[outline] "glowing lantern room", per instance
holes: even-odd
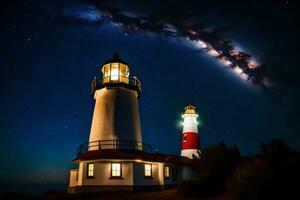
[[[194,114],[198,115],[197,110],[196,112],[196,107],[191,105],[188,105],[187,107],[186,105],[183,115],[188,114]]]
[[[103,78],[103,83],[129,83],[129,76],[130,72],[128,64],[119,58],[119,56],[116,52],[111,60],[110,58],[106,63],[105,62],[102,68]]]

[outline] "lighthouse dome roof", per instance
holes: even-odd
[[[128,65],[128,63],[121,59],[120,58],[119,54],[116,52],[114,53],[112,58],[107,60],[103,65],[111,63],[121,63],[127,65]]]

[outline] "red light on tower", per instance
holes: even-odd
[[[198,124],[197,120],[198,116],[195,106],[190,105],[185,107],[185,110],[182,116],[184,120],[183,124],[182,141],[181,156],[184,156],[192,159],[193,158],[197,157],[197,159],[200,155],[200,148],[199,139],[198,128]]]

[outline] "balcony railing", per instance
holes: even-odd
[[[109,76],[102,79],[98,79],[100,78],[94,77],[94,78],[91,85],[92,85],[92,95],[98,89],[100,89],[106,86],[119,86],[119,85],[137,90],[139,94],[142,92],[141,83],[137,77],[133,77],[117,76],[119,77],[115,80],[110,80],[111,77]]]
[[[131,140],[101,140],[99,141],[95,141],[83,144],[78,147],[77,152],[77,157],[83,155],[89,151],[98,151],[111,149],[128,150],[138,150],[150,153],[152,153],[152,146],[149,144],[144,143],[139,141]]]

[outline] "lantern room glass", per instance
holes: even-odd
[[[104,65],[102,69],[103,77],[103,83],[116,83],[120,82],[129,84],[129,66],[122,63],[117,62],[115,63],[109,63]]]
[[[197,114],[196,109],[196,107],[191,105],[187,106],[185,108],[184,114]]]

